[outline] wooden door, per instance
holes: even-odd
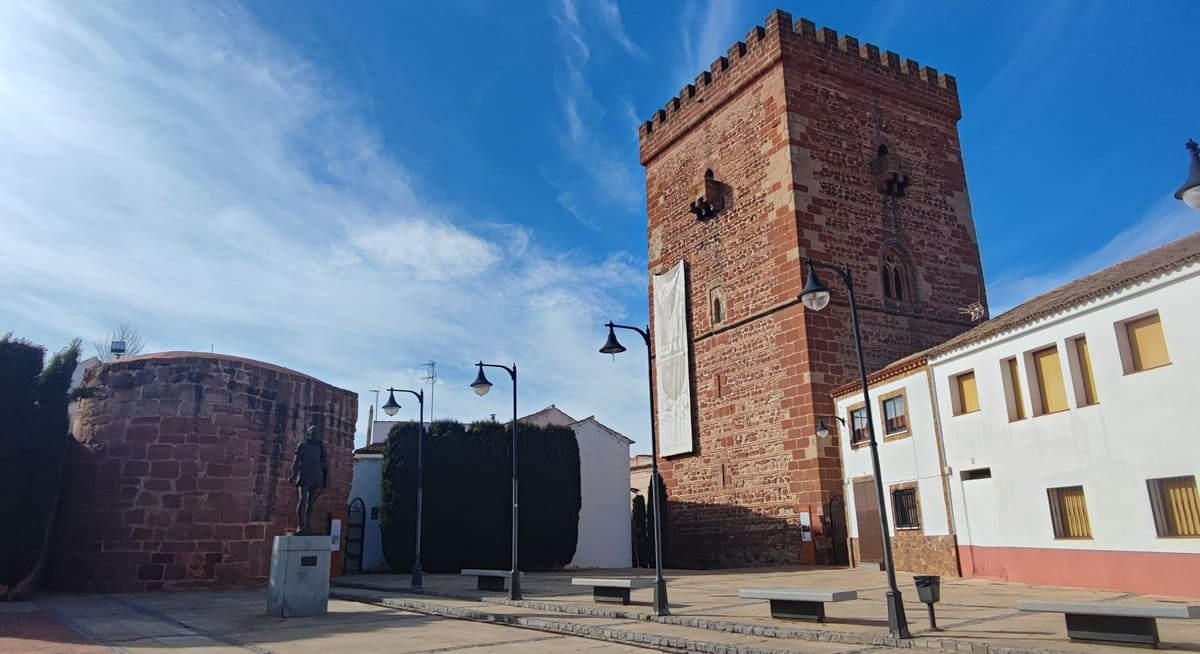
[[[853,487],[855,511],[858,530],[858,540],[860,557],[860,562],[883,562],[883,549],[877,491],[873,477],[865,480],[855,481]]]

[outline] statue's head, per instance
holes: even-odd
[[[313,441],[321,441],[321,432],[320,428],[316,425],[312,425],[307,428],[306,435],[307,439]]]

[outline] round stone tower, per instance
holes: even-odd
[[[71,426],[76,442],[70,456],[48,578],[50,588],[73,591],[120,592],[194,588],[225,588],[261,585],[267,581],[273,537],[295,528],[297,490],[287,482],[294,452],[309,424],[321,426],[328,457],[329,482],[313,513],[314,529],[326,530],[328,516],[344,512],[350,488],[357,395],[291,370],[257,361],[217,354],[172,352],[122,358],[96,367],[86,373],[83,384],[94,396],[80,401]]]

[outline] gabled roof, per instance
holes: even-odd
[[[612,429],[595,419],[594,415],[575,422],[570,425],[573,429],[577,425],[588,423],[594,424],[603,432],[623,443],[627,445],[634,443],[633,440]]]
[[[869,384],[917,369],[939,356],[1019,328],[1043,318],[1071,308],[1083,305],[1093,300],[1195,263],[1200,262],[1200,231],[1126,260],[1095,273],[1077,279],[1033,298],[1011,309],[935,346],[900,359],[868,375]],[[833,391],[834,396],[842,396],[860,388],[860,383],[856,381],[842,385]]]
[[[542,426],[548,425],[563,426],[568,426],[573,423],[577,422],[577,420],[556,407],[553,403],[534,413],[528,415],[519,419],[520,423],[527,423]]]
[[[357,455],[362,454],[378,454],[382,455],[384,452],[385,442],[376,442],[353,451],[353,454]]]
[[[1126,260],[1095,273],[1080,278],[1035,297],[963,333],[925,351],[926,355],[931,358],[984,340],[1070,308],[1078,306],[1111,293],[1200,261],[1200,231]]]

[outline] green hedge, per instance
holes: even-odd
[[[78,340],[53,356],[43,370],[44,348],[4,335],[0,337],[0,526],[0,584],[8,587],[9,591],[31,573],[45,554],[57,505],[68,448],[71,442],[67,413],[71,378],[77,364],[79,352]]]
[[[434,572],[457,572],[463,568],[509,569],[511,562],[511,433],[505,423],[477,422],[467,426],[451,420],[428,424],[424,450],[423,570]],[[579,448],[572,429],[565,427],[540,427],[519,425],[519,565],[522,570],[547,570],[560,568],[572,560],[576,549],[581,502]],[[392,428],[385,445],[383,473],[381,529],[384,554],[393,572],[408,573],[413,563],[417,465],[417,423],[400,423]]]

